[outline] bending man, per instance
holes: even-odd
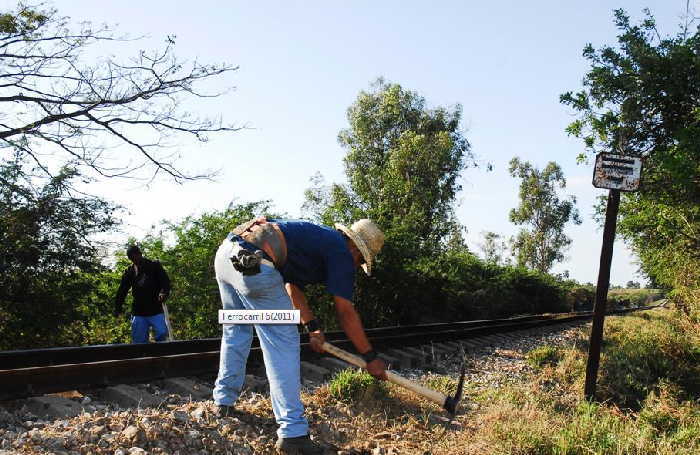
[[[275,310],[299,309],[302,321],[309,332],[311,347],[318,352],[322,352],[323,332],[305,298],[304,287],[310,284],[323,283],[334,300],[336,313],[341,326],[367,363],[367,371],[377,378],[386,379],[385,366],[368,341],[359,316],[352,304],[355,271],[361,266],[369,276],[374,258],[384,243],[384,234],[371,220],[361,219],[348,228],[338,223],[334,229],[303,221],[259,219],[238,226],[219,247],[215,261],[216,274],[224,309]],[[264,358],[274,414],[279,427],[276,447],[285,453],[320,454],[322,449],[308,438],[308,426],[300,396],[300,341],[296,325],[255,325]],[[244,383],[246,362],[252,339],[252,327],[248,325],[230,325],[223,328],[219,374],[214,391],[214,400],[218,406],[220,416],[229,415]]]

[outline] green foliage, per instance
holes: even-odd
[[[605,398],[611,399],[623,406],[636,407],[651,393],[666,383],[674,385],[689,396],[696,396],[700,391],[700,350],[696,342],[688,337],[686,330],[676,318],[656,316],[646,318],[634,316],[625,317],[624,324],[616,321],[607,325],[605,334],[606,344],[603,349],[602,366],[599,383],[599,389]]]
[[[528,394],[507,389],[497,395],[495,403],[489,405],[496,407],[493,415],[487,415],[491,448],[491,453],[584,455],[591,454],[610,454],[689,455],[697,453],[700,448],[700,407],[691,401],[679,401],[676,397],[664,395],[644,406],[637,418],[633,415],[620,412],[616,407],[581,401],[558,402],[557,397],[544,394]]]
[[[468,251],[462,235],[464,228],[455,221],[453,210],[454,198],[459,189],[457,177],[468,161],[473,160],[468,143],[459,130],[461,107],[426,109],[426,100],[416,93],[379,79],[370,92],[362,91],[348,111],[349,128],[340,132],[339,141],[347,151],[345,162],[349,185],[326,185],[318,174],[312,180],[312,188],[307,190],[305,207],[313,219],[331,225],[335,222],[349,223],[360,217],[369,217],[378,222],[386,233],[386,243],[379,256],[371,279],[358,275],[354,302],[367,326],[503,316],[534,311],[554,311],[565,308],[564,291],[553,278],[521,268],[501,267],[495,263],[485,264]],[[317,301],[314,294],[314,305],[324,309],[324,317],[333,318],[325,301]],[[330,328],[334,321],[324,321]]]
[[[428,109],[424,98],[416,93],[380,79],[373,86],[371,91],[362,91],[347,112],[349,128],[340,132],[338,140],[347,152],[344,160],[349,186],[335,185],[325,188],[317,176],[313,188],[307,192],[307,208],[315,219],[328,224],[335,222],[350,222],[362,216],[373,219],[387,231],[388,242],[399,243],[406,256],[425,250],[435,249],[453,230],[453,201],[460,188],[457,179],[467,160],[472,158],[469,144],[460,131],[461,107]]]
[[[515,157],[510,162],[509,169],[511,176],[521,179],[519,195],[520,205],[509,213],[510,221],[518,225],[527,225],[530,229],[521,229],[513,242],[513,249],[519,265],[530,267],[546,274],[556,262],[564,260],[564,252],[572,240],[564,234],[564,227],[570,220],[575,224],[581,223],[575,204],[576,198],[572,196],[562,201],[557,194],[559,189],[565,188],[566,182],[561,167],[552,161],[541,171],[530,164]]]
[[[567,311],[566,288],[552,276],[520,267],[506,266],[485,263],[469,252],[454,250],[436,257],[421,258],[410,265],[411,281],[415,287],[411,299],[414,305],[403,309],[400,320],[418,320],[424,322],[435,322],[445,320],[461,320],[504,317],[521,314]]]
[[[215,277],[214,260],[217,249],[228,233],[237,225],[258,215],[277,216],[269,212],[269,201],[232,205],[225,211],[206,212],[197,217],[190,216],[178,221],[164,221],[159,229],[136,241],[145,257],[160,261],[168,273],[171,280],[172,291],[168,304],[174,335],[177,339],[185,339],[215,337],[220,335],[220,327],[217,322],[217,315],[221,305],[219,290]],[[114,273],[104,275],[104,286],[113,301],[119,282],[119,275],[128,264],[124,251],[119,251],[117,265]]]
[[[79,307],[102,306],[102,301],[94,299],[95,282],[94,276],[104,272],[105,268],[101,265],[100,244],[89,239],[98,234],[112,231],[118,223],[115,214],[116,207],[106,201],[72,192],[70,188],[71,181],[79,177],[75,170],[65,167],[55,177],[42,182],[32,177],[32,172],[19,157],[0,163],[0,252],[0,339],[0,349],[13,349],[68,344],[80,337],[79,321],[83,319]]]
[[[700,411],[696,352],[700,346],[696,327],[667,311],[653,311],[641,316],[610,318],[606,323],[605,343],[599,382],[600,403],[585,401],[582,396],[583,379],[585,374],[586,345],[582,344],[571,349],[559,349],[561,357],[556,368],[538,370],[528,382],[484,391],[475,398],[482,403],[482,420],[490,422],[483,430],[492,446],[490,453],[560,454],[620,453],[653,454],[694,454],[700,452]],[[557,384],[547,389],[545,384]]]
[[[567,132],[583,139],[590,152],[604,151],[645,157],[640,192],[624,194],[621,201],[618,231],[640,258],[641,270],[647,274],[653,283],[675,289],[672,295],[691,312],[697,312],[700,299],[700,111],[697,101],[700,96],[700,29],[689,14],[676,35],[663,37],[657,29],[653,16],[646,10],[646,18],[634,26],[624,11],[616,10],[615,21],[620,32],[617,46],[586,47],[584,54],[591,64],[591,68],[584,78],[582,91],[562,94],[561,101],[578,112],[579,118],[568,127]]]
[[[429,388],[440,392],[446,395],[454,395],[456,391],[457,385],[457,380],[451,377],[442,375],[430,374],[421,381],[423,385]]]
[[[562,355],[556,347],[549,345],[543,345],[529,351],[526,355],[526,359],[529,364],[534,367],[541,368],[548,365],[556,365]]]
[[[595,297],[595,286],[591,285],[589,286],[574,286],[569,290],[567,300],[568,298],[568,304],[571,311],[589,311],[593,309]]]
[[[631,288],[627,289],[613,290],[608,293],[608,302],[621,306],[630,307],[638,307],[648,305],[657,300],[664,298],[665,294],[662,290],[654,289],[638,289]]]
[[[385,397],[387,392],[385,384],[377,380],[364,370],[354,369],[349,368],[336,373],[333,378],[329,381],[329,391],[331,395],[338,400],[349,403],[373,400],[379,397]]]
[[[490,231],[488,232],[483,232],[483,241],[479,246],[483,253],[484,261],[490,264],[500,265],[505,264],[510,265],[511,259],[506,254],[508,246],[499,234]]]
[[[16,14],[8,13],[0,14],[0,33],[15,37],[30,35],[47,22],[48,16],[41,12],[22,6]]]

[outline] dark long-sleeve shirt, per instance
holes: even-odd
[[[142,258],[138,267],[132,265],[125,270],[122,276],[121,283],[115,299],[115,309],[121,313],[127,292],[131,288],[133,297],[132,314],[136,316],[152,316],[163,312],[162,304],[158,300],[158,296],[161,292],[167,296],[170,292],[170,279],[159,261],[151,261],[145,258]]]

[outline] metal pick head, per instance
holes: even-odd
[[[446,410],[453,416],[456,414],[457,408],[462,396],[463,392],[463,386],[466,373],[464,363],[461,369],[461,373],[456,392],[453,397],[448,396],[445,400],[443,407]]]

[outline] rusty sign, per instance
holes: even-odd
[[[593,186],[598,188],[613,189],[624,191],[634,191],[638,189],[640,184],[642,165],[642,158],[605,153],[601,153],[596,156],[593,178]]]

